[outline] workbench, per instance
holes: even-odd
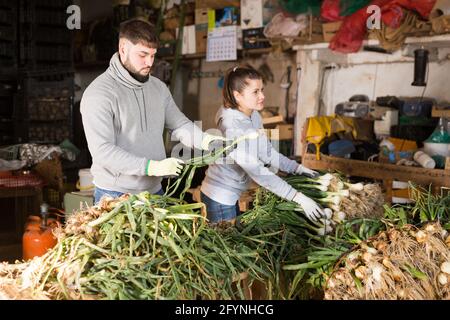
[[[384,187],[386,194],[386,202],[391,202],[393,193],[392,184],[394,180],[399,181],[410,182],[427,187],[431,184],[432,190],[435,194],[441,193],[445,187],[450,190],[450,158],[446,159],[445,169],[428,169],[420,167],[415,167],[398,165],[386,163],[365,161],[341,158],[320,154],[320,159],[317,159],[316,154],[307,153],[307,144],[305,139],[306,127],[308,122],[306,122],[303,132],[302,164],[310,169],[319,170],[335,170],[349,176],[375,179],[381,181]]]

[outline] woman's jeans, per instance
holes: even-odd
[[[227,221],[235,219],[238,214],[240,213],[239,208],[238,202],[234,205],[228,205],[222,204],[213,200],[207,196],[201,191],[201,201],[206,205],[207,217],[210,223],[218,223],[222,221]]]
[[[94,203],[95,205],[98,204],[101,198],[106,195],[111,197],[116,198],[124,194],[120,192],[107,190],[99,188],[96,187],[94,193]],[[159,195],[163,195],[164,193],[162,189],[161,189],[155,194]]]

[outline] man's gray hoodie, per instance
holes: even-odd
[[[150,76],[148,82],[142,83],[133,78],[123,66],[117,52],[111,59],[109,68],[92,82],[84,92],[80,106],[85,133],[93,162],[91,169],[95,186],[103,189],[127,193],[138,193],[145,190],[154,193],[160,190],[162,177],[146,176],[146,166],[149,160],[161,160],[166,158],[163,136],[164,127],[173,130],[173,136],[187,146],[200,148],[203,133],[178,109],[166,85],[157,78]]]
[[[252,179],[258,184],[285,199],[292,200],[296,194],[296,190],[283,180],[272,172],[268,167],[275,169],[279,169],[287,173],[294,173],[299,165],[296,161],[289,159],[275,150],[272,146],[266,135],[260,135],[258,139],[254,140],[246,140],[238,144],[236,149],[228,155],[224,163],[216,163],[209,166],[206,172],[206,176],[201,185],[201,191],[210,198],[222,204],[229,205],[234,205],[238,200],[243,192],[247,190]],[[234,139],[263,128],[261,115],[257,111],[253,111],[250,117],[235,109],[229,109],[221,107],[216,115],[216,123],[220,131],[229,139]]]

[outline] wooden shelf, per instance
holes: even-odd
[[[392,197],[392,183],[394,180],[411,182],[425,186],[432,185],[435,193],[439,193],[440,187],[448,187],[450,184],[450,166],[445,169],[428,169],[417,167],[402,166],[398,165],[384,163],[345,159],[323,155],[320,156],[320,160],[317,160],[315,154],[304,153],[302,159],[302,164],[309,168],[317,170],[328,170],[330,169],[339,171],[347,175],[352,176],[369,178],[382,181],[386,191],[386,201],[391,203]],[[447,163],[449,162],[447,158]]]
[[[446,157],[445,169],[428,169],[420,167],[405,166],[379,162],[373,162],[341,158],[321,154],[318,160],[316,154],[308,153],[307,148],[308,144],[305,138],[306,137],[309,120],[308,118],[302,130],[301,138],[303,143],[302,149],[301,162],[306,167],[316,170],[335,170],[347,175],[351,176],[368,178],[382,181],[386,191],[386,201],[391,203],[392,197],[392,185],[394,181],[412,182],[424,186],[432,185],[434,192],[438,194],[442,187],[446,187],[450,186],[450,157]]]
[[[435,49],[437,53],[429,57],[429,61],[434,61],[439,55],[440,50],[445,54],[446,48],[450,47],[450,34],[441,34],[441,35],[417,37],[406,37],[402,50],[396,50],[389,53],[383,53],[364,50],[365,46],[374,47],[380,47],[380,42],[376,39],[372,39],[364,40],[359,51],[354,53],[342,53],[329,49],[329,42],[324,42],[312,44],[298,45],[293,45],[293,50],[297,51],[299,56],[307,54],[312,61],[320,61],[324,63],[335,63],[341,65],[358,65],[372,63],[383,63],[414,62],[414,57],[413,50],[421,45],[429,49]]]
[[[417,37],[406,37],[404,44],[425,44],[429,47],[448,47],[450,43],[450,34],[440,34],[440,35]],[[297,51],[298,50],[309,50],[324,49],[328,49],[329,42],[319,42],[321,43],[294,45],[293,49]],[[375,39],[369,39],[363,41],[362,47],[367,45],[370,46],[376,46],[380,45],[379,40]]]
[[[237,57],[240,58],[248,56],[255,56],[265,54],[272,52],[272,48],[262,48],[258,49],[242,49],[238,50]],[[180,58],[182,60],[201,59],[205,59],[206,57],[206,53],[197,53],[193,54],[181,55]],[[167,56],[165,57],[159,57],[159,59],[165,60],[169,61],[174,60],[174,56]],[[290,50],[288,51],[284,51],[284,53],[292,53],[294,52]]]
[[[411,181],[426,185],[429,184],[444,186],[450,185],[450,170],[440,169],[427,169],[419,167],[402,166],[393,164],[345,159],[331,156],[321,155],[320,160],[317,160],[315,154],[305,153],[303,157],[302,162],[305,166],[314,169],[333,169],[341,171],[346,174],[353,176],[357,176],[370,178],[380,180],[391,179],[389,180]]]
[[[432,113],[432,117],[437,117],[435,118],[441,117],[450,118],[450,109],[439,109],[434,106],[433,105]]]
[[[75,70],[101,69],[109,67],[109,60],[107,61],[98,61],[84,62],[75,64]],[[267,54],[271,52],[273,48],[263,48],[259,49],[242,49],[238,50],[238,58],[249,56],[254,56],[258,55]],[[180,58],[181,60],[185,60],[206,59],[206,53],[197,53],[193,54],[181,55]],[[170,61],[174,60],[174,56],[164,56],[162,57],[157,57],[157,59],[165,60]],[[293,53],[292,49],[287,51],[284,51],[284,53]]]

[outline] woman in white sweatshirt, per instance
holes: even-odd
[[[310,176],[316,176],[317,172],[309,169],[277,152],[272,146],[266,135],[260,133],[263,128],[261,116],[258,112],[264,109],[264,87],[262,77],[256,70],[248,67],[236,67],[229,70],[225,77],[223,92],[223,105],[216,114],[216,123],[219,130],[229,139],[234,139],[243,135],[256,131],[260,132],[258,139],[243,141],[226,157],[209,166],[201,186],[201,199],[207,208],[207,217],[210,223],[217,223],[223,221],[232,221],[239,213],[238,201],[242,193],[248,189],[251,180],[282,198],[298,203],[302,208],[307,218],[315,221],[324,216],[323,211],[316,202],[293,188],[272,171],[280,170],[290,174],[304,174]]]

